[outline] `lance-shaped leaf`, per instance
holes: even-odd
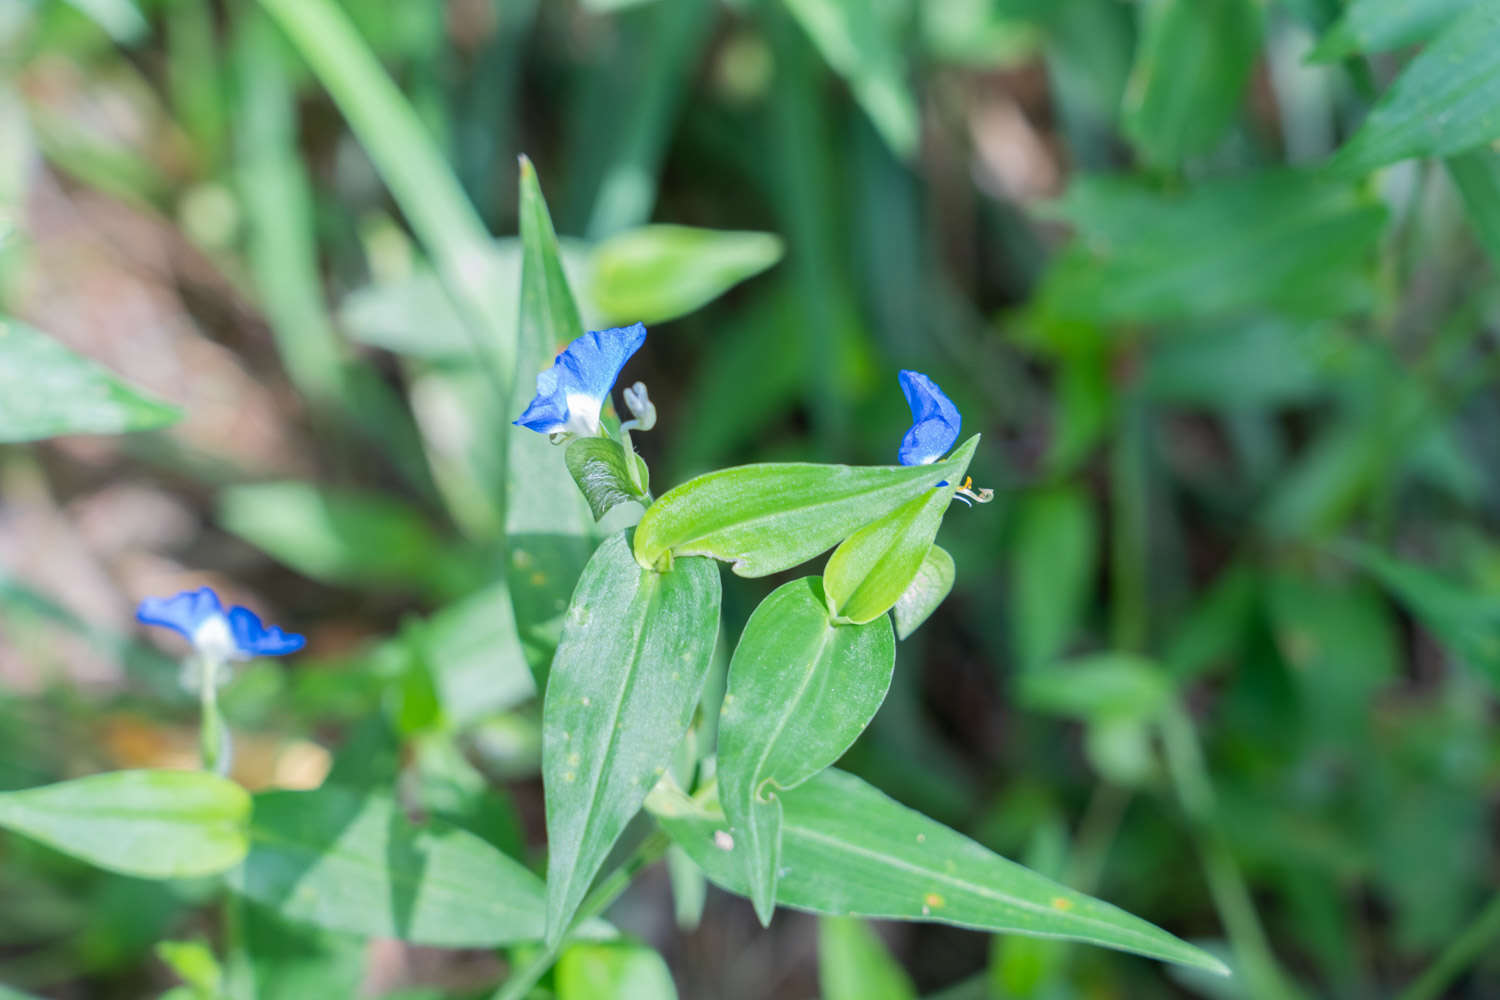
[[[635,502],[645,506],[650,500],[641,487],[649,483],[649,473],[643,460],[633,452],[628,458],[621,444],[606,438],[589,437],[578,439],[569,444],[565,454],[566,467],[587,501],[596,520],[601,519],[608,511],[622,503]],[[634,462],[637,477],[631,476],[627,461]],[[638,487],[636,479],[643,485]]]
[[[0,825],[99,867],[142,878],[170,878],[217,874],[238,864],[247,850],[246,824],[250,811],[250,798],[241,787],[216,775],[193,771],[139,770],[106,773],[41,787],[0,794]]]
[[[1427,39],[1449,21],[1463,12],[1473,0],[1425,0],[1417,4],[1406,0],[1352,0],[1344,9],[1337,22],[1327,30],[1317,46],[1307,57],[1308,62],[1330,62],[1346,58],[1356,53],[1375,53],[1389,51]]]
[[[761,923],[768,924],[775,904],[782,821],[781,793],[800,785],[838,759],[868,725],[886,695],[894,668],[895,648],[890,623],[884,619],[863,625],[841,625],[830,619],[819,579],[807,576],[779,587],[752,613],[731,661],[720,723],[718,765],[721,798]]]
[[[784,252],[781,238],[769,233],[720,231],[672,225],[649,225],[613,236],[592,249],[591,299],[610,321],[656,323],[690,313],[726,292],[729,288],[774,265]]]
[[[898,639],[903,640],[924,623],[951,591],[955,580],[955,566],[951,554],[934,544],[929,549],[917,574],[892,609]]]
[[[1500,137],[1500,66],[1500,7],[1477,2],[1462,16],[1454,20],[1402,71],[1356,134],[1332,160],[1332,169],[1357,173],[1413,156],[1448,156],[1469,150]]]
[[[1219,960],[1145,921],[1104,902],[1071,889],[997,855],[972,840],[900,804],[854,776],[830,768],[782,798],[784,814],[779,903],[818,913],[940,922],[997,933],[1066,938],[1225,974],[1229,972]],[[679,791],[662,785],[647,803],[667,832],[705,871],[709,878],[732,892],[749,894],[744,867],[736,856],[740,848],[728,840],[727,823],[715,802],[689,799]]]
[[[939,481],[955,479],[958,457],[930,465],[865,467],[795,463],[771,463],[736,467],[702,475],[669,491],[648,509],[635,533],[635,558],[645,567],[667,562],[669,556],[702,555],[731,562],[734,573],[746,577],[759,577],[791,568],[834,546],[853,532],[917,496],[925,495]]]
[[[957,450],[949,461],[960,466],[945,485],[910,500],[878,520],[870,523],[845,539],[829,559],[823,578],[830,609],[840,620],[860,624],[872,621],[894,606],[919,572],[977,445],[977,435]]]
[[[310,792],[277,791],[256,795],[251,826],[251,849],[243,864],[228,876],[230,888],[290,919],[329,929],[441,947],[487,947],[541,938],[544,918],[544,888],[536,875],[475,835],[438,821],[413,826],[389,798],[332,785]]]
[[[604,541],[585,568],[572,599],[548,682],[543,711],[543,773],[549,850],[547,924],[548,943],[559,940],[613,844],[667,766],[690,721],[707,674],[717,636],[720,595],[718,569],[710,560],[681,559],[666,573],[642,569],[634,559],[624,532]]]
[[[69,351],[62,344],[24,324],[0,317],[0,442],[28,441],[72,434],[113,434],[156,428],[175,422],[181,415],[177,408],[155,399],[125,383],[94,362]]]
[[[561,456],[546,436],[520,426],[506,426],[504,480],[505,531],[510,548],[509,587],[522,639],[544,651],[537,659],[537,684],[544,685],[547,653],[555,644],[567,599],[598,540],[592,514],[572,482]],[[523,160],[519,186],[519,219],[522,247],[520,307],[517,324],[517,368],[512,397],[515,404],[504,420],[514,419],[532,394],[538,373],[550,366],[557,351],[584,332],[576,302],[571,292],[550,215],[532,164]]]

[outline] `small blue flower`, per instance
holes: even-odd
[[[523,414],[512,423],[545,434],[573,433],[582,436],[596,436],[600,431],[600,414],[604,400],[610,392],[624,365],[643,343],[647,332],[643,324],[638,322],[631,326],[587,333],[571,342],[550,368],[537,374],[536,394]]]
[[[147,598],[139,604],[135,618],[142,623],[170,628],[188,639],[200,655],[218,662],[249,659],[259,655],[282,655],[300,650],[305,644],[304,636],[284,632],[277,626],[265,626],[254,612],[242,606],[233,606],[226,611],[214,591],[206,586],[194,591],[184,591],[170,598]]]
[[[961,416],[955,405],[933,381],[924,374],[903,369],[899,374],[899,380],[912,414],[914,423],[903,437],[898,454],[901,465],[922,465],[934,463],[941,458],[951,449],[958,437],[961,426]]]

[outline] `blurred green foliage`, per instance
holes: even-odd
[[[562,452],[509,425],[561,335],[521,320],[520,301],[570,283],[587,326],[646,319],[653,334],[627,376],[648,381],[661,423],[637,439],[660,493],[713,466],[766,459],[888,464],[906,421],[895,370],[928,371],[984,437],[969,472],[999,495],[988,511],[954,510],[940,544],[959,557],[953,595],[905,644],[885,706],[840,768],[999,851],[1224,955],[1240,974],[1215,982],[1102,950],[923,926],[881,940],[857,923],[812,921],[783,912],[763,939],[743,901],[711,893],[675,862],[676,932],[660,884],[627,895],[610,916],[638,940],[576,944],[539,988],[557,997],[668,996],[763,996],[1486,998],[1500,992],[1497,910],[1500,642],[1500,283],[1500,7],[1447,0],[447,0],[2,0],[0,11],[0,439],[170,429],[0,449],[0,790],[100,771],[175,764],[194,715],[164,656],[126,631],[128,601],[199,570],[244,588],[313,640],[307,657],[242,669],[222,697],[241,747],[235,777],[255,789],[327,784],[320,826],[276,829],[278,790],[260,793],[238,897],[205,878],[155,882],[96,870],[16,834],[0,846],[0,996],[483,996],[532,956],[462,886],[483,877],[541,921],[537,691],[581,565],[603,533],[566,475]],[[523,263],[542,230],[516,199],[520,153],[530,155],[562,237],[562,268],[522,290]],[[351,838],[327,885],[365,884],[365,894],[282,898],[342,833]],[[384,961],[363,935],[480,948],[427,964]],[[725,575],[724,614],[732,636],[770,585]],[[459,939],[416,934],[447,907],[473,932]],[[412,898],[429,864],[453,892]]]

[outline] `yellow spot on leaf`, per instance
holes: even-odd
[[[1063,897],[1054,897],[1051,902],[1052,907],[1057,910],[1063,912],[1067,912],[1074,908],[1074,903]]]
[[[945,904],[945,900],[941,895],[931,892],[924,897],[924,913],[929,908],[942,908]]]

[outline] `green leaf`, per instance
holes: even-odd
[[[1012,610],[1008,618],[1017,658],[1023,671],[1041,666],[1058,657],[1077,636],[1097,570],[1098,532],[1097,518],[1088,491],[1076,486],[1064,485],[1027,495],[1015,514],[1015,542],[1009,566],[1009,588]]]
[[[818,958],[819,964],[819,984],[823,1000],[915,1000],[917,995],[910,978],[890,954],[879,937],[866,922],[852,917],[826,917],[819,920]]]
[[[411,585],[415,580],[441,593],[461,592],[472,579],[467,565],[455,561],[458,557],[419,513],[399,502],[380,495],[327,489],[307,482],[288,481],[231,486],[220,493],[218,518],[224,527],[304,575],[320,581],[368,586]]]
[[[128,385],[94,362],[73,353],[53,339],[17,321],[0,317],[0,442],[21,442],[71,434],[114,434],[163,427],[180,419],[181,411]]]
[[[630,502],[646,505],[650,502],[647,494],[635,483],[626,465],[627,457],[621,444],[611,439],[593,437],[577,439],[568,445],[565,455],[567,469],[587,501],[596,521],[618,505]],[[640,482],[649,489],[649,472],[639,455],[632,453],[629,460],[634,462]]]
[[[1330,160],[1330,169],[1350,173],[1362,173],[1383,165],[1416,156],[1453,156],[1500,137],[1500,24],[1500,7],[1480,2],[1456,19],[1401,72],[1352,139]]]
[[[241,946],[229,965],[230,997],[252,997],[256,1000],[304,1000],[311,997],[357,996],[365,975],[365,959],[369,944],[363,938],[323,931],[308,925],[286,921],[265,907],[231,898],[235,941]]]
[[[719,728],[718,768],[720,795],[738,851],[747,867],[753,902],[762,924],[768,924],[775,904],[782,821],[781,793],[798,786],[839,758],[867,727],[887,694],[894,666],[895,648],[890,624],[885,618],[862,625],[839,624],[831,619],[819,579],[806,576],[777,588],[751,615],[731,661]]]
[[[1328,29],[1317,46],[1307,57],[1308,62],[1331,62],[1344,59],[1357,53],[1379,53],[1401,48],[1427,39],[1472,4],[1473,0],[1353,0],[1344,9],[1338,21]]]
[[[116,42],[122,45],[132,45],[140,41],[150,33],[150,26],[133,0],[65,0],[72,6],[92,20]]]
[[[1467,586],[1424,567],[1399,560],[1370,546],[1349,544],[1343,550],[1369,573],[1419,620],[1451,652],[1485,675],[1493,685],[1500,689],[1500,602],[1493,593]]]
[[[507,334],[516,304],[511,290],[494,284],[484,263],[490,251],[490,237],[427,127],[381,65],[344,10],[331,0],[261,0],[340,108],[406,217],[430,254],[438,273],[499,386],[508,390],[519,374],[514,339]]]
[[[718,631],[720,584],[717,566],[707,559],[682,559],[667,573],[643,569],[634,561],[625,533],[608,538],[593,555],[578,582],[551,670],[543,707],[543,767],[549,852],[548,867],[547,939],[550,944],[559,940],[614,843],[667,766],[690,721],[709,668]]]
[[[523,155],[520,160],[520,230],[523,252],[519,339],[524,343],[538,343],[555,346],[566,344],[584,333],[583,325],[562,266],[557,237],[531,161]],[[516,375],[523,384],[536,373],[520,370]]]
[[[770,233],[721,231],[672,225],[651,225],[621,233],[595,246],[591,256],[592,274],[589,297],[609,322],[643,322],[649,325],[688,314],[709,303],[735,285],[775,265],[785,251],[781,239]]]
[[[214,953],[205,941],[159,941],[155,948],[156,955],[190,990],[192,995],[208,998],[218,997],[222,988],[223,971]]]
[[[1343,582],[1282,573],[1264,582],[1266,607],[1272,632],[1302,702],[1302,724],[1312,737],[1340,746],[1349,746],[1368,728],[1376,695],[1396,678],[1400,656],[1400,642],[1389,606],[1374,588],[1360,581]],[[1297,720],[1287,719],[1288,729]]]
[[[900,599],[919,572],[969,464],[977,443],[977,436],[969,440],[948,460],[959,466],[945,485],[916,497],[849,536],[835,549],[824,570],[823,581],[831,612],[841,620],[861,625],[885,614]]]
[[[786,0],[786,4],[826,61],[836,71],[844,77],[864,111],[891,150],[903,160],[914,156],[918,145],[920,117],[916,100],[907,79],[908,71],[904,48],[911,26],[905,23],[907,10],[904,4],[871,3],[866,0]]]
[[[433,820],[420,828],[411,824],[389,798],[327,784],[314,792],[266,792],[255,797],[249,855],[227,878],[231,889],[289,919],[328,929],[440,947],[487,947],[541,938],[544,920],[544,888],[536,875],[474,835]]]
[[[954,562],[949,552],[934,544],[929,548],[915,577],[892,609],[898,639],[903,640],[921,626],[951,592],[956,575]]]
[[[1214,957],[1115,907],[1068,888],[993,853],[968,838],[905,807],[854,776],[830,768],[782,798],[784,813],[781,880],[777,891],[780,903],[816,913],[939,922],[993,932],[1067,938],[1227,974],[1228,970]],[[718,885],[745,896],[749,890],[743,866],[724,840],[726,821],[714,802],[698,802],[663,786],[648,803],[664,828]]]
[[[571,945],[558,959],[555,975],[557,1000],[676,1000],[677,994],[671,973],[661,955],[646,945],[617,941],[600,943],[587,942]]]
[[[858,467],[796,463],[746,465],[702,475],[669,491],[648,508],[635,533],[635,554],[642,565],[658,565],[667,556],[703,555],[730,562],[737,576],[759,577],[791,568],[828,549],[864,525],[931,489],[940,480],[954,481],[960,458],[925,466]]]
[[[1224,410],[1279,406],[1309,400],[1324,391],[1329,375],[1347,339],[1330,324],[1305,324],[1270,317],[1238,323],[1214,323],[1210,328],[1187,330],[1159,339],[1146,358],[1142,381],[1145,392],[1153,399],[1174,404]]]
[[[99,867],[143,878],[173,878],[217,874],[238,864],[247,850],[245,822],[250,812],[250,798],[238,785],[212,774],[193,771],[138,770],[106,773],[46,786],[0,794],[0,825]]]
[[[1051,266],[1039,294],[1039,311],[1057,321],[1142,322],[1221,318],[1269,308],[1307,317],[1338,315],[1370,306],[1374,299],[1372,255],[1385,222],[1385,210],[1372,195],[1314,174],[1278,169],[1200,185],[1183,192],[1158,192],[1135,180],[1112,176],[1086,176],[1075,179],[1055,210],[1078,229],[1080,239]]]
[[[1493,268],[1500,269],[1500,152],[1490,148],[1481,148],[1449,158],[1446,163],[1450,175],[1457,187],[1469,220],[1481,245],[1488,254]]]
[[[520,644],[508,587],[501,581],[442,609],[424,622],[412,622],[403,628],[400,642],[425,666],[447,725],[458,730],[526,701],[536,694],[536,686]]]
[[[1164,671],[1153,660],[1127,653],[1102,653],[1030,672],[1018,678],[1018,695],[1021,702],[1032,711],[1094,721],[1122,720],[1145,721],[1153,719],[1171,703],[1173,688]]]
[[[1178,167],[1189,157],[1210,152],[1239,114],[1260,43],[1261,18],[1258,6],[1249,0],[1157,0],[1144,6],[1144,32],[1125,97],[1122,128],[1146,162],[1159,167]]]

